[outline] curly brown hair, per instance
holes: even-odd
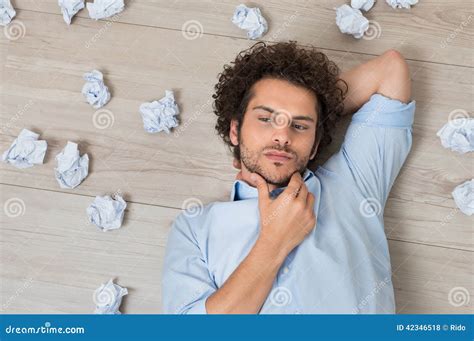
[[[342,118],[344,96],[347,92],[347,83],[338,78],[340,71],[337,65],[328,59],[326,55],[312,47],[307,48],[299,47],[295,41],[288,41],[269,45],[260,41],[248,49],[240,52],[231,65],[224,65],[224,71],[218,75],[218,82],[215,87],[213,111],[217,116],[216,130],[219,135],[229,147],[235,158],[240,161],[240,147],[232,144],[229,136],[232,118],[237,120],[239,135],[247,105],[252,97],[251,87],[258,81],[265,78],[272,78],[283,79],[297,86],[301,86],[314,92],[318,103],[318,123],[316,131],[315,146],[320,140],[319,151],[330,144],[332,140],[332,134],[336,125]]]

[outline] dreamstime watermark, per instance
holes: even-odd
[[[471,23],[473,16],[474,15],[470,14],[467,19],[461,22],[459,26],[455,29],[441,42],[440,47],[443,49],[447,47],[451,42],[455,40],[459,33],[461,33],[464,29],[466,27]]]
[[[270,118],[272,127],[278,129],[282,129],[290,126],[292,122],[292,117],[290,113],[284,110],[280,110],[272,112]]]
[[[184,215],[191,218],[199,215],[202,214],[204,206],[202,202],[197,198],[192,197],[194,198],[189,198],[183,201],[182,208],[184,211]]]
[[[380,25],[377,21],[371,20],[370,19],[368,28],[362,38],[362,39],[366,40],[370,40],[377,39],[381,36],[382,32],[382,29]]]
[[[373,217],[380,214],[382,211],[382,207],[381,203],[375,198],[371,197],[369,198],[365,198],[365,199],[361,201],[359,208],[360,213],[366,218]]]
[[[455,307],[460,307],[464,305],[468,305],[470,301],[470,294],[466,287],[462,287],[453,287],[448,294],[448,300],[451,305]]]
[[[270,300],[273,305],[280,307],[290,304],[292,300],[292,295],[291,291],[287,288],[283,286],[279,286],[277,287],[271,291],[270,296]]]
[[[467,125],[468,124],[468,120],[470,117],[469,113],[466,110],[462,109],[456,109],[451,111],[448,115],[448,124],[453,128],[458,129],[463,127]]]
[[[211,103],[212,99],[213,98],[209,99],[208,99],[206,103],[202,104],[196,112],[185,122],[177,127],[173,129],[173,137],[178,138],[183,132],[187,130],[187,129],[192,123],[198,119],[198,117],[202,115],[202,114],[210,103]]]
[[[28,277],[23,283],[20,287],[16,289],[14,294],[7,299],[2,305],[2,311],[5,312],[10,306],[15,299],[21,295],[24,291],[30,287],[34,280],[32,277]]]
[[[361,130],[365,127],[370,125],[383,110],[386,104],[382,102],[378,104],[376,108],[368,113],[367,116],[364,121],[355,125],[353,125],[353,129],[351,134],[351,138],[357,138],[359,135]]]
[[[203,25],[197,20],[188,20],[183,24],[181,29],[183,37],[187,40],[194,40],[202,37],[202,36],[204,32]]]
[[[85,334],[85,327],[53,327],[50,322],[46,321],[43,326],[35,327],[27,326],[29,327],[17,327],[10,325],[5,328],[5,333],[8,334]]]
[[[445,217],[441,223],[440,224],[441,227],[443,227],[452,219],[453,219],[456,214],[460,211],[459,208],[453,208],[449,211],[451,212],[447,215]]]
[[[299,11],[298,11],[293,14],[286,20],[284,22],[271,36],[271,40],[275,41],[275,39],[276,41],[285,30],[286,32],[286,29],[300,16]]]
[[[93,115],[92,120],[94,127],[101,130],[109,128],[113,126],[115,119],[113,112],[107,109],[100,109],[93,113]]]
[[[365,296],[363,300],[353,309],[352,313],[356,314],[360,312],[369,302],[372,298],[376,295],[389,283],[390,279],[389,277],[385,277],[382,281],[378,282],[369,294]]]
[[[281,209],[287,205],[291,202],[292,198],[296,197],[299,192],[300,188],[295,190],[291,193],[292,194],[283,198],[283,199],[279,205],[267,216],[262,219],[262,227],[268,225],[275,219],[280,215]]]
[[[18,20],[14,20],[14,21],[4,27],[4,34],[7,39],[13,41],[20,39],[24,37],[26,33],[26,27],[22,22]]]
[[[98,31],[98,32],[93,35],[92,38],[85,42],[84,46],[87,50],[88,49],[100,39],[102,35],[110,29],[115,22],[119,20],[122,15],[122,12],[119,13],[109,18],[104,24]]]
[[[113,290],[106,286],[107,287],[100,287],[94,291],[93,296],[93,301],[96,306],[103,307],[112,305],[115,302],[116,298],[116,294]]]
[[[19,110],[10,119],[7,124],[2,125],[1,130],[2,133],[6,133],[13,125],[16,121],[20,120],[23,116],[30,108],[35,102],[31,99],[29,99],[27,103]]]
[[[22,199],[18,198],[9,198],[4,204],[4,211],[7,217],[11,218],[15,218],[24,215],[26,210],[26,206],[24,201]]]

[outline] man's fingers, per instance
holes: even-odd
[[[306,185],[303,181],[302,183],[297,197],[298,200],[301,200],[306,203],[308,195],[308,193],[309,193]]]
[[[315,195],[314,197],[313,193],[309,192],[307,196],[306,205],[307,208],[310,208],[314,210],[315,199]]]
[[[297,170],[292,176],[286,190],[284,191],[287,191],[287,194],[291,194],[294,196],[301,190],[300,186],[301,187],[303,183],[300,173]]]
[[[238,160],[234,158],[233,161],[233,167],[237,169],[241,169],[241,161]]]
[[[259,200],[266,200],[270,198],[268,185],[264,178],[260,176],[260,175],[256,173],[252,173],[250,177],[251,180],[256,187],[257,187]]]
[[[236,175],[235,179],[238,180],[244,180],[242,175],[242,171],[239,171]]]

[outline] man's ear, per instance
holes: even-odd
[[[313,160],[315,156],[316,155],[318,150],[319,144],[320,141],[318,141],[314,148],[314,150],[312,154],[310,156],[310,160]]]
[[[313,160],[315,156],[317,153],[320,142],[322,138],[323,130],[323,125],[318,124],[317,129],[315,140],[316,145],[315,143],[314,149],[310,156],[310,160]]]
[[[239,145],[238,136],[238,122],[236,119],[232,119],[231,122],[230,130],[229,135],[231,141],[234,146],[235,146]]]

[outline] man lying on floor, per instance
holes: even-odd
[[[411,89],[409,70],[404,58],[396,51],[392,50],[344,73],[322,53],[313,48],[302,48],[291,42],[271,45],[259,43],[239,54],[232,66],[226,65],[216,86],[214,109],[217,119],[216,129],[233,153],[236,163],[241,169],[233,185],[230,201],[210,203],[197,217],[184,212],[177,217],[170,232],[164,263],[162,282],[163,312],[176,314],[233,313],[291,314],[340,313],[395,313],[395,308],[390,259],[383,219],[383,210],[391,188],[411,148],[415,101],[410,101]],[[343,115],[355,112],[340,150],[314,172],[307,169],[308,163],[315,158],[317,151],[329,144],[335,127]]]

